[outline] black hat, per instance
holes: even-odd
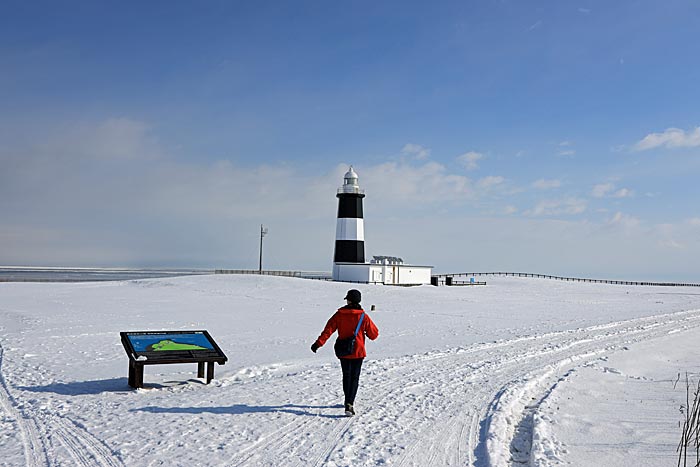
[[[347,292],[345,299],[350,301],[352,303],[359,304],[361,301],[361,295],[360,291],[355,289],[352,289]]]

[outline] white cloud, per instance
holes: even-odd
[[[619,226],[627,229],[639,227],[640,223],[640,219],[627,215],[620,212],[616,212],[607,222],[609,226]]]
[[[686,221],[689,225],[696,227],[700,227],[700,218],[691,218]]]
[[[675,249],[681,250],[686,248],[687,247],[683,244],[673,239],[667,239],[665,240],[661,240],[659,241],[659,245],[666,248]]]
[[[419,165],[413,165],[406,163],[388,162],[376,166],[362,167],[357,168],[361,186],[367,187],[371,186],[374,191],[374,196],[384,200],[390,205],[400,205],[411,204],[415,206],[422,206],[436,202],[456,201],[474,198],[474,192],[469,179],[463,176],[448,173],[444,166],[435,162],[430,162]]]
[[[573,215],[576,215],[585,212],[587,208],[587,204],[585,200],[576,198],[566,198],[568,199],[546,200],[540,201],[532,210],[528,210],[525,214],[531,216]]]
[[[561,187],[562,184],[560,180],[556,179],[539,179],[532,183],[532,187],[541,190],[545,190],[557,188]]]
[[[610,147],[610,151],[612,152],[619,153],[627,150],[627,145],[621,144],[617,145],[614,145]]]
[[[488,176],[481,179],[476,184],[481,188],[487,189],[503,184],[505,180],[505,178],[501,176]]]
[[[615,188],[614,184],[610,183],[606,183],[602,184],[598,184],[594,186],[592,190],[591,195],[596,198],[603,198]]]
[[[612,197],[617,198],[630,198],[634,196],[634,192],[633,191],[626,188],[621,188],[623,189],[618,190],[612,194]]]
[[[484,157],[483,154],[474,151],[470,151],[461,155],[457,157],[457,161],[467,170],[474,170],[478,168],[478,161]]]
[[[637,243],[644,239],[649,243],[645,248],[651,251],[656,251],[656,255],[667,255],[677,251],[686,250],[693,246],[697,247],[700,243],[689,222],[674,224],[667,223],[654,225],[649,225],[638,218],[618,211],[604,222],[608,230],[626,241]],[[646,256],[646,252],[639,255],[642,257]],[[683,261],[682,257],[678,257],[678,261]]]
[[[429,158],[431,154],[431,150],[421,145],[409,143],[402,148],[401,153],[405,155],[410,156],[418,160],[423,160]]]
[[[46,151],[63,158],[90,160],[120,160],[124,161],[152,159],[162,157],[162,149],[159,143],[152,133],[149,125],[143,122],[125,118],[110,118],[98,124],[81,124],[67,130],[50,141],[51,147],[44,147]]]
[[[509,205],[504,208],[504,213],[507,215],[512,215],[518,212],[518,209],[514,206]]]
[[[557,145],[559,149],[558,150],[557,155],[563,157],[573,157],[576,153],[575,149],[573,149],[573,145],[571,141],[566,140],[558,143]]]
[[[687,147],[696,147],[700,146],[700,127],[698,127],[687,132],[681,129],[675,128],[669,128],[661,133],[650,133],[634,145],[634,150],[639,151],[649,150],[660,147],[672,148]]]
[[[542,20],[538,20],[528,28],[528,31],[532,31],[538,28],[543,24]]]
[[[685,250],[688,245],[686,243],[691,238],[697,243],[692,231],[692,225],[689,230],[687,225],[664,223],[662,224],[657,224],[650,229],[650,234],[655,238],[657,243],[662,249],[667,251],[670,250],[674,251]]]
[[[598,184],[594,186],[591,192],[591,195],[596,198],[603,198],[607,197],[616,198],[629,198],[634,197],[634,191],[627,188],[623,188],[616,190],[615,184],[608,182],[609,183]]]

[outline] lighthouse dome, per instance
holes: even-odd
[[[354,170],[352,166],[350,166],[349,170],[345,173],[343,187],[339,188],[338,193],[346,193],[363,194],[363,190],[360,189],[358,181],[359,178],[357,174]]]
[[[348,180],[353,180],[356,182],[352,184],[356,184],[358,177],[357,173],[354,170],[352,166],[351,165],[348,171],[344,176],[345,181],[346,179],[346,185]]]

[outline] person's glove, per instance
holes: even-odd
[[[316,353],[317,349],[320,347],[318,343],[319,342],[314,342],[311,346],[311,348],[312,352]]]

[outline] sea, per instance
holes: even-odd
[[[111,281],[172,277],[207,274],[214,274],[216,270],[198,269],[139,269],[117,268],[65,268],[43,267],[0,267],[0,282],[78,282]]]

